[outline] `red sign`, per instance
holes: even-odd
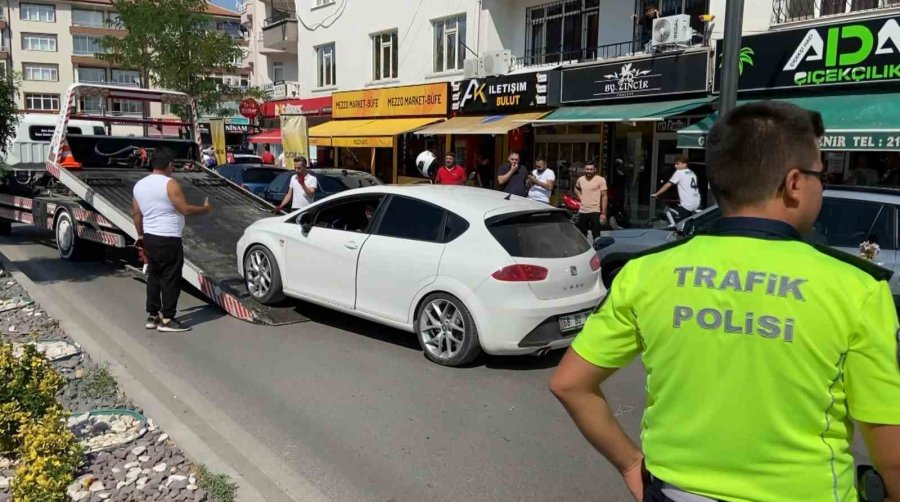
[[[240,102],[239,109],[241,115],[247,118],[255,118],[259,113],[259,105],[253,98],[249,98]]]
[[[300,107],[304,115],[327,115],[331,114],[332,100],[331,96],[323,96],[321,97],[300,99],[296,98],[268,101],[262,104],[260,109],[262,117],[271,118],[279,117],[287,104],[296,107]]]

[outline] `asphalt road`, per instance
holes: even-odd
[[[231,318],[191,294],[182,295],[181,310],[194,331],[182,334],[161,334],[144,330],[143,283],[113,262],[70,263],[60,260],[46,233],[19,227],[11,238],[0,238],[0,252],[97,339],[125,359],[133,374],[146,376],[155,398],[172,403],[176,389],[191,389],[179,402],[185,416],[200,416],[205,420],[185,420],[188,427],[211,443],[211,448],[254,482],[271,481],[278,484],[259,491],[272,500],[313,500],[290,486],[304,485],[335,501],[517,501],[628,500],[617,473],[586,444],[546,386],[561,353],[544,357],[486,358],[474,367],[452,370],[427,362],[412,335],[309,305],[300,306],[311,322],[281,327],[256,326]],[[617,373],[605,389],[627,432],[637,439],[644,402],[644,372],[638,364]]]

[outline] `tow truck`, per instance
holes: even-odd
[[[273,325],[288,324],[306,319],[291,306],[271,307],[254,301],[236,270],[236,244],[247,225],[271,214],[271,205],[199,163],[201,149],[196,108],[189,96],[173,91],[77,83],[69,87],[58,117],[45,164],[8,173],[0,191],[0,235],[11,235],[13,221],[53,230],[59,255],[66,260],[100,257],[104,247],[124,248],[133,246],[137,236],[131,215],[132,191],[136,182],[148,174],[147,160],[154,150],[165,147],[176,152],[175,175],[189,201],[203,201],[207,196],[215,210],[209,215],[188,218],[183,233],[185,262],[182,272],[183,279],[232,316],[245,321]],[[116,99],[187,106],[191,111],[189,120],[99,114],[83,115],[76,111],[77,99],[98,96],[106,100]],[[109,131],[108,135],[70,133],[67,126],[71,120],[103,121]],[[158,137],[131,134],[113,135],[113,126],[145,126],[160,133]]]

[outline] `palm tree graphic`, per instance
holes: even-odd
[[[739,54],[739,58],[738,62],[739,68],[739,75],[743,74],[744,65],[746,64],[753,67],[753,57],[755,53],[753,49],[748,47],[742,47]],[[725,61],[724,60],[720,62],[720,69]]]

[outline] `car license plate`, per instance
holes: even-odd
[[[586,310],[575,314],[564,315],[559,317],[559,324],[561,332],[568,332],[581,329],[592,312],[592,310]]]

